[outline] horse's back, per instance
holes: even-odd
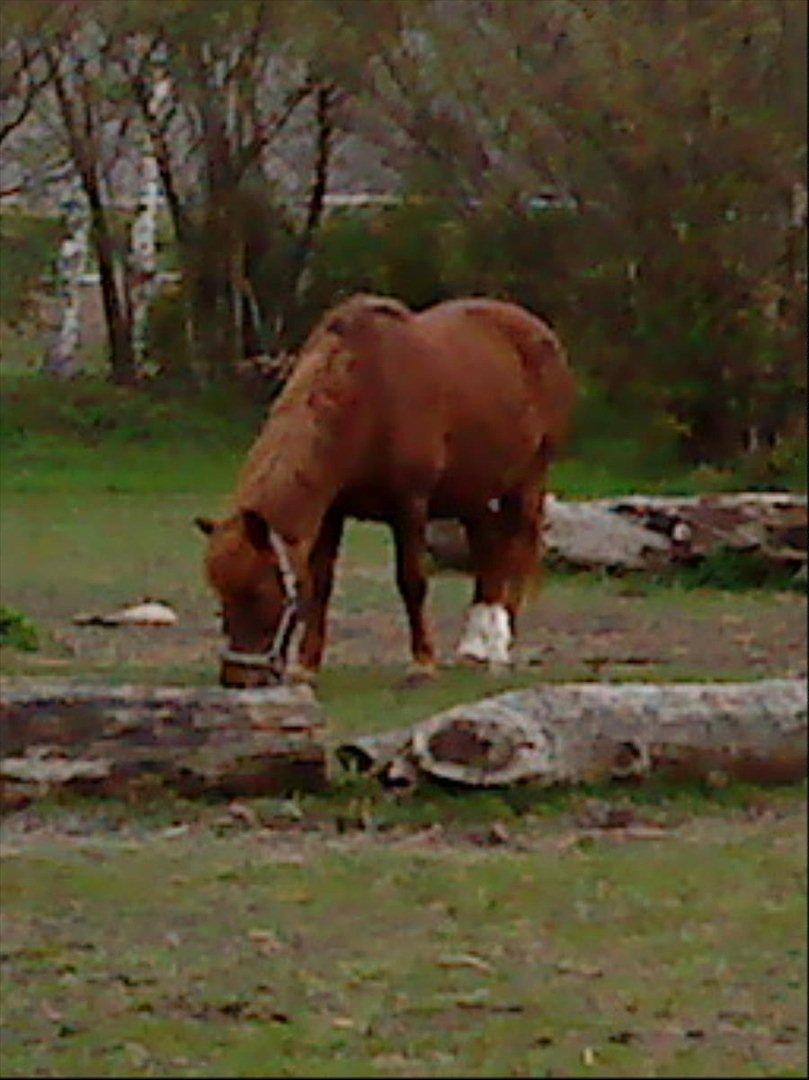
[[[547,323],[524,308],[508,302],[483,298],[471,298],[442,302],[418,315],[419,326],[441,344],[453,369],[453,374],[467,383],[480,385],[488,392],[499,386],[517,396],[523,390],[541,410],[552,410],[558,398],[566,397],[564,391],[571,379],[564,350],[559,340]]]
[[[415,315],[409,323],[395,329],[400,348],[379,358],[384,370],[383,409],[388,454],[406,466],[417,461],[419,473],[434,475],[433,501],[437,511],[452,513],[456,506],[491,498],[515,486],[538,477],[544,465],[543,443],[555,444],[562,432],[570,400],[570,377],[564,352],[553,331],[540,319],[516,305],[484,299],[446,301]]]

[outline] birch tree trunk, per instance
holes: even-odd
[[[135,364],[140,365],[145,358],[148,327],[148,312],[157,288],[156,245],[157,217],[161,183],[159,165],[152,148],[151,138],[146,134],[142,164],[142,183],[138,207],[131,227],[128,266],[129,297],[133,355]],[[158,115],[170,88],[168,79],[160,79],[155,85],[149,105],[151,114]]]
[[[68,185],[60,201],[61,214],[65,231],[57,254],[55,291],[58,304],[56,329],[43,363],[45,373],[64,378],[69,377],[78,370],[81,333],[81,277],[86,268],[89,242],[90,222],[89,207],[77,179]]]
[[[128,267],[129,297],[131,316],[133,357],[136,365],[142,363],[146,351],[148,310],[156,289],[155,232],[157,207],[158,177],[156,162],[152,156],[146,156],[143,160],[143,184],[136,214],[131,227]]]

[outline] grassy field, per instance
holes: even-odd
[[[805,788],[584,788],[569,792],[460,793],[429,787],[410,797],[388,796],[363,779],[337,773],[329,795],[255,801],[247,810],[222,803],[45,803],[7,816],[2,825],[2,1075],[7,1076],[383,1076],[388,1075],[805,1076]],[[147,682],[212,682],[219,637],[214,601],[201,580],[202,539],[191,524],[194,514],[219,512],[261,415],[254,405],[224,394],[182,406],[81,381],[60,389],[22,377],[3,382],[1,600],[31,617],[40,637],[38,650],[1,649],[4,674]],[[805,600],[795,592],[727,589],[596,576],[551,574],[528,604],[517,666],[500,678],[446,666],[433,686],[405,689],[406,637],[384,529],[352,526],[340,565],[327,661],[318,690],[328,717],[330,738],[400,726],[450,705],[509,687],[562,679],[744,679],[805,672]],[[633,475],[629,450],[597,472],[581,457],[559,463],[554,490],[567,496],[700,487],[700,476]],[[173,630],[109,630],[73,626],[76,611],[105,611],[146,594],[171,602],[181,619]],[[467,579],[443,574],[432,582],[432,605],[443,656],[448,658],[470,590]],[[630,807],[633,820],[659,826],[655,841],[592,825],[604,806]],[[733,486],[728,476],[703,477],[704,485]]]
[[[223,831],[194,825],[109,837],[30,831],[17,849],[12,838],[4,861],[4,1076],[594,1076],[804,1076],[803,935],[804,846],[798,810],[777,800],[761,818],[702,815],[652,844],[584,840],[562,822],[523,829],[517,844],[492,849],[479,842],[421,832],[296,837],[272,830]]]

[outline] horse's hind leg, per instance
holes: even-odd
[[[508,584],[506,605],[509,612],[512,634],[516,629],[516,617],[521,606],[528,582],[532,579],[537,579],[540,572],[541,528],[544,500],[544,491],[532,491],[520,494],[515,515],[509,526],[507,543],[510,548],[509,557],[512,568],[512,574]]]
[[[541,497],[531,492],[518,491],[505,495],[496,506],[478,517],[465,523],[472,560],[476,575],[473,601],[457,651],[460,658],[495,665],[510,663],[510,648],[516,617],[528,578],[536,570],[539,546],[539,522]]]
[[[427,500],[417,499],[408,503],[395,515],[392,525],[395,545],[397,586],[405,606],[409,623],[413,664],[413,674],[429,676],[434,672],[435,653],[431,631],[424,610],[428,581],[425,568],[426,546]]]
[[[510,569],[502,559],[501,531],[497,511],[487,511],[481,515],[465,522],[472,563],[475,571],[475,586],[472,604],[467,613],[465,626],[456,652],[461,660],[485,664],[500,665],[509,663],[509,651],[512,633],[510,616],[507,604],[509,591]]]

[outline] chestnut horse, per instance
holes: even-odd
[[[298,668],[312,676],[320,666],[335,562],[346,517],[383,521],[391,527],[395,544],[396,580],[408,616],[414,673],[430,674],[436,658],[426,614],[425,529],[430,518],[457,518],[466,527],[475,573],[474,597],[457,653],[482,663],[507,663],[514,620],[526,582],[537,566],[546,470],[567,422],[573,391],[572,379],[560,341],[543,321],[514,304],[480,298],[444,302],[416,314],[391,298],[358,294],[327,313],[309,336],[245,463],[236,488],[233,513],[222,521],[196,520],[209,539],[206,561],[207,578],[221,599],[226,648],[222,653],[221,681],[226,686],[257,687],[283,675],[295,622],[304,624],[298,648]]]

